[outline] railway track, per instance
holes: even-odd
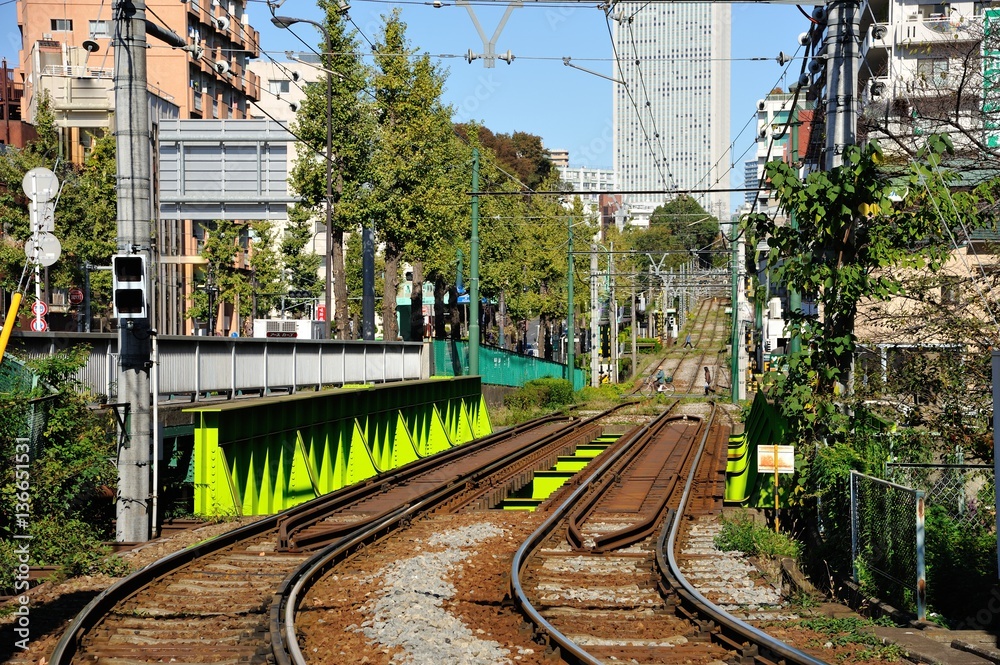
[[[584,439],[589,441],[598,429],[594,421],[549,416],[413,463],[361,485],[341,490],[170,556],[130,575],[96,597],[73,621],[49,659],[53,665],[96,661],[111,664],[154,662],[270,662],[275,647],[282,654],[280,638],[271,640],[275,629],[273,599],[310,557],[306,551],[333,542],[361,547],[425,510],[451,502],[461,506],[485,500],[519,484],[535,470],[546,468]]]
[[[50,662],[96,662],[111,665],[165,662],[273,663],[287,665],[392,661],[409,655],[412,662],[488,665],[493,663],[602,662],[632,658],[643,663],[723,660],[761,663],[817,664],[763,635],[730,628],[725,614],[711,615],[711,603],[688,589],[669,559],[664,524],[677,524],[676,515],[714,514],[721,506],[728,428],[717,425],[715,415],[682,414],[677,400],[651,424],[610,426],[622,406],[586,420],[550,417],[416,463],[359,487],[349,488],[167,558],[131,576],[95,599],[68,629]],[[504,496],[596,438],[607,448],[531,513],[494,509]],[[458,561],[465,571],[449,582],[446,576]]]
[[[566,663],[640,662],[645,663],[732,661],[737,656],[743,663],[819,665],[822,661],[791,648],[720,610],[691,586],[679,571],[674,552],[682,518],[720,510],[722,500],[719,461],[724,459],[728,428],[715,425],[716,407],[705,420],[665,413],[637,434],[586,481],[582,482],[516,552],[512,565],[511,584],[513,600],[530,621],[539,641]]]

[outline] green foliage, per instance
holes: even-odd
[[[774,558],[785,557],[798,558],[801,552],[801,544],[784,533],[776,533],[764,524],[757,522],[749,512],[742,511],[732,516],[722,516],[722,530],[715,540],[715,546],[724,551],[739,551],[751,556],[758,556]]]
[[[659,354],[662,350],[662,342],[657,338],[637,338],[637,346],[638,344],[640,353],[649,354]]]
[[[5,242],[0,242],[0,288],[7,291],[16,290],[25,263],[24,244],[31,234],[27,203],[22,190],[23,176],[33,168],[44,167],[53,170],[62,186],[54,216],[55,234],[60,240],[62,251],[60,260],[48,269],[48,282],[54,289],[83,285],[83,270],[86,263],[107,266],[116,247],[116,187],[115,142],[112,136],[98,137],[82,168],[59,158],[59,143],[50,101],[44,94],[40,99],[35,121],[38,138],[23,150],[8,147],[0,159],[0,234]],[[96,315],[110,310],[110,275],[96,271],[92,276],[92,307]]]
[[[525,410],[535,407],[554,408],[569,404],[573,401],[573,391],[571,383],[565,379],[547,378],[531,380],[520,388],[507,395],[504,401],[509,408]]]
[[[952,518],[944,507],[932,505],[926,510],[925,535],[928,607],[956,622],[976,620],[976,610],[987,607],[996,581],[996,549],[997,545],[992,512],[987,510],[971,515],[969,520],[960,521]]]
[[[85,362],[86,348],[76,348],[30,363],[45,384],[56,387],[56,394],[48,394],[41,386],[34,394],[17,391],[0,394],[0,456],[11,470],[16,464],[27,464],[31,503],[29,525],[36,537],[31,542],[32,565],[67,565],[75,573],[102,569],[99,540],[112,538],[111,522],[114,512],[113,498],[117,479],[114,432],[109,413],[90,410],[90,399],[70,377]],[[21,512],[16,495],[23,490],[13,472],[6,475],[0,483],[0,557],[8,556],[12,553],[15,513]],[[41,446],[27,453],[16,445],[18,437],[23,436],[24,414],[29,404],[46,415]],[[14,569],[4,564],[4,575]]]
[[[811,444],[819,440],[831,445],[857,439],[858,425],[842,392],[849,380],[856,344],[854,326],[860,302],[880,302],[905,292],[902,276],[909,269],[937,271],[946,259],[950,245],[943,222],[953,222],[958,209],[952,206],[942,218],[934,201],[948,195],[942,178],[928,179],[952,148],[948,138],[931,137],[926,148],[906,170],[890,173],[880,168],[882,153],[876,142],[848,148],[842,166],[830,171],[810,173],[803,181],[787,163],[773,162],[766,167],[766,176],[776,190],[782,209],[792,216],[793,224],[779,224],[766,214],[752,214],[745,221],[752,241],[767,239],[770,249],[767,261],[773,279],[817,302],[823,318],[789,312],[790,333],[800,338],[803,351],[792,353],[764,381],[770,396],[779,406],[786,425],[786,443]],[[964,200],[962,211],[971,227],[979,225],[971,197]],[[911,194],[904,204],[897,204],[888,197],[905,182]],[[817,497],[824,490],[812,485],[806,494]],[[921,390],[935,390],[935,384],[929,381]]]

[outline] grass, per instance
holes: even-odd
[[[900,646],[893,643],[883,644],[882,640],[875,634],[873,629],[878,626],[894,626],[888,618],[874,619],[854,617],[830,618],[826,617],[818,617],[780,623],[783,628],[799,627],[816,633],[820,636],[811,646],[819,648],[829,645],[841,651],[851,648],[851,653],[839,655],[840,662],[856,662],[872,660],[895,661],[900,660],[905,653]]]
[[[755,521],[750,513],[744,510],[732,517],[722,516],[722,530],[715,540],[715,546],[724,551],[739,551],[748,555],[774,558],[787,557],[798,558],[801,553],[801,544],[786,534],[776,533],[765,525]]]

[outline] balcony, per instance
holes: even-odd
[[[969,21],[965,19],[951,18],[946,17],[942,14],[931,14],[928,19],[919,14],[911,14],[903,21],[897,25],[895,42],[899,45],[919,45],[923,44],[934,45],[954,44],[961,42],[973,42],[978,40],[977,32]]]

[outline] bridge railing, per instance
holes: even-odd
[[[242,393],[296,392],[303,388],[424,379],[430,375],[430,363],[427,351],[422,343],[170,336],[160,336],[158,340],[159,368],[159,396],[190,395],[195,402],[207,393],[221,393],[233,396]],[[83,345],[90,349],[88,361],[74,377],[94,393],[111,401],[117,401],[118,335],[103,333],[23,333],[12,336],[8,350],[29,359],[51,355],[62,349]]]

